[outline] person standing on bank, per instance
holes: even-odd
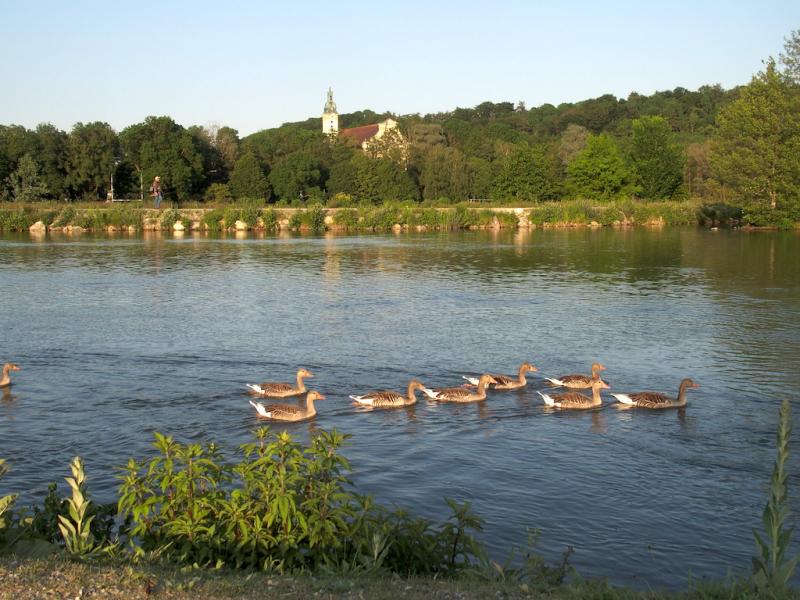
[[[163,199],[161,182],[160,180],[160,176],[155,176],[150,188],[151,195],[154,199],[154,206],[157,210],[159,208],[162,200]]]

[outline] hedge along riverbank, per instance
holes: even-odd
[[[435,231],[483,229],[554,227],[647,226],[703,224],[713,226],[739,223],[741,211],[731,207],[705,205],[693,200],[661,202],[622,200],[599,205],[586,201],[577,200],[543,203],[530,207],[484,207],[462,203],[451,207],[427,207],[411,203],[388,203],[383,205],[340,208],[327,208],[319,204],[306,208],[276,208],[247,203],[214,208],[171,208],[159,210],[134,206],[94,207],[23,206],[0,210],[0,230],[37,232],[58,231],[77,233],[84,231],[220,231],[231,230],[281,231],[385,231],[396,230]]]

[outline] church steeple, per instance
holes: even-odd
[[[336,135],[338,132],[338,114],[335,102],[334,103],[332,89],[329,87],[327,94],[327,100],[323,110],[322,121],[322,130],[324,134]]]

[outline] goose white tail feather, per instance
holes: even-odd
[[[368,398],[361,396],[351,395],[349,397],[357,404],[361,405],[374,406],[374,398]]]
[[[439,393],[434,390],[427,388],[422,388],[422,392],[428,397],[433,399],[437,399]]]
[[[247,387],[253,391],[259,394],[263,394],[263,390],[260,385],[254,384],[246,384]]]
[[[479,378],[476,377],[462,376],[463,379],[467,381],[471,384],[475,386],[479,385]]]
[[[553,398],[548,395],[543,393],[539,391],[536,392],[542,397],[544,401],[547,406],[555,406],[556,404]]]
[[[271,417],[271,413],[266,411],[264,405],[258,402],[253,402],[252,400],[248,402],[256,409],[256,410],[259,415],[266,417]]]
[[[554,378],[545,377],[545,381],[546,380],[553,384],[557,386],[563,386],[564,382],[560,379]]]
[[[630,405],[634,404],[634,402],[628,395],[624,394],[610,394],[614,397],[621,403],[626,404],[630,404]]]

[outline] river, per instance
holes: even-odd
[[[257,422],[244,383],[291,380],[300,365],[317,374],[309,383],[327,395],[314,422],[289,425],[288,430],[305,440],[314,428],[335,428],[354,435],[346,451],[358,490],[439,521],[447,515],[443,496],[469,502],[487,520],[482,538],[496,559],[503,560],[512,546],[525,546],[527,528],[540,531],[537,550],[554,562],[567,545],[575,548],[571,561],[581,575],[639,587],[683,589],[689,579],[715,579],[748,572],[774,457],[774,438],[780,400],[791,398],[797,424],[800,377],[800,234],[792,232],[709,231],[695,228],[627,229],[587,229],[345,236],[159,234],[88,236],[0,234],[0,362],[15,361],[22,368],[0,400],[0,454],[13,469],[0,483],[0,494],[20,491],[22,503],[41,499],[49,481],[62,481],[72,455],[84,457],[94,500],[115,499],[115,467],[150,454],[153,430],[168,433],[183,441],[214,440],[228,449],[248,439]],[[691,377],[700,384],[685,409],[654,412],[621,409],[606,392],[602,409],[580,412],[547,410],[536,391],[546,389],[542,377],[587,371],[594,360],[603,362],[610,392],[656,390],[675,394],[681,378]],[[491,393],[487,401],[470,405],[435,405],[422,400],[412,409],[360,412],[351,406],[347,396],[381,388],[403,390],[412,377],[432,386],[460,385],[462,376],[486,372],[513,373],[526,360],[539,368],[524,391]],[[789,464],[792,524],[800,513],[800,464],[796,450]]]

